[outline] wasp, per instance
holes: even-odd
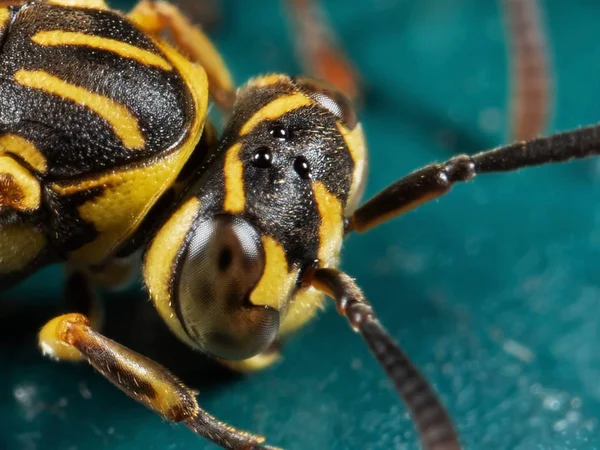
[[[269,448],[263,438],[222,423],[200,407],[194,391],[159,364],[102,335],[92,286],[117,282],[124,265],[141,251],[145,286],[159,315],[180,341],[239,371],[264,369],[278,359],[280,341],[310,321],[329,296],[352,329],[360,334],[410,411],[424,449],[461,449],[452,421],[432,388],[389,334],[354,279],[338,268],[341,245],[347,236],[363,232],[449,192],[454,184],[472,180],[477,175],[587,157],[600,153],[600,128],[593,126],[548,137],[524,141],[469,156],[465,154],[415,170],[361,204],[367,169],[367,151],[362,127],[351,101],[338,90],[314,79],[276,74],[255,77],[237,90],[221,57],[206,36],[169,3],[143,0],[127,15],[109,8],[102,0],[42,0],[26,2],[2,2],[0,28],[2,58],[0,92],[0,284],[6,289],[48,264],[62,262],[68,266],[67,301],[74,311],[51,319],[39,332],[39,346],[45,355],[64,362],[84,360],[120,389],[167,420],[186,424],[193,432],[227,448]],[[229,115],[220,137],[206,115],[209,98]]]

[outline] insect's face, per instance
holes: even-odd
[[[307,290],[302,285],[302,273],[309,268],[336,266],[344,233],[345,219],[361,194],[366,162],[363,136],[351,104],[340,92],[313,81],[279,76],[266,76],[252,81],[240,91],[230,122],[225,130],[217,158],[204,177],[191,189],[194,196],[185,203],[160,231],[150,249],[146,267],[147,273],[154,248],[160,244],[162,233],[182,227],[182,240],[174,258],[168,294],[171,318],[175,317],[189,342],[218,357],[228,359],[245,359],[264,351],[275,339],[281,326],[314,308],[302,303]],[[186,208],[190,208],[189,217],[176,219]]]
[[[178,317],[187,333],[197,345],[207,352],[224,359],[242,359],[257,354],[273,342],[279,329],[280,312],[272,307],[252,304],[250,297],[265,268],[265,251],[258,233],[254,227],[241,218],[226,214],[222,214],[199,222],[189,235],[186,247],[178,265],[174,296],[177,307]]]

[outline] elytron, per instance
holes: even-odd
[[[40,0],[27,2],[0,2],[0,284],[6,289],[49,263],[65,262],[69,269],[66,301],[73,312],[51,319],[38,334],[43,353],[58,360],[85,360],[119,388],[169,421],[185,423],[192,431],[226,448],[267,448],[262,437],[241,431],[215,419],[199,407],[194,392],[160,365],[101,335],[98,307],[91,292],[94,285],[118,282],[119,268],[142,251],[144,283],[160,316],[180,340],[237,370],[248,371],[266,367],[276,359],[279,340],[307,323],[329,295],[354,330],[359,332],[409,408],[424,449],[461,449],[453,424],[430,386],[384,329],[354,280],[337,268],[344,236],[364,231],[448,192],[454,183],[468,181],[480,174],[592,156],[600,152],[599,126],[521,142],[473,155],[460,155],[440,164],[432,164],[405,176],[360,206],[360,199],[366,179],[367,153],[361,126],[351,102],[337,89],[308,78],[271,74],[255,78],[236,91],[221,58],[206,37],[169,3],[142,1],[127,16],[108,8],[102,0]],[[206,114],[209,97],[230,117],[219,139]],[[168,31],[178,50],[162,37]]]

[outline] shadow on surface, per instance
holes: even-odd
[[[132,349],[164,365],[191,387],[204,390],[213,386],[240,378],[239,375],[223,367],[207,356],[191,350],[174,337],[156,313],[152,304],[129,293],[106,294],[107,298],[103,334]],[[50,319],[63,312],[58,305],[30,304],[23,302],[16,298],[11,297],[0,300],[0,351],[6,350],[10,354],[22,352],[29,355],[35,347],[37,332]]]
[[[377,111],[378,116],[385,117],[386,121],[392,122],[397,126],[401,124],[414,130],[419,135],[432,137],[447,150],[448,155],[453,155],[459,153],[473,154],[486,149],[492,148],[495,144],[492,139],[475,129],[468,129],[452,120],[449,116],[442,111],[428,106],[408,92],[397,87],[393,92],[375,84],[369,84],[365,93],[365,108],[371,111]]]

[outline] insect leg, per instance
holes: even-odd
[[[513,140],[526,140],[535,138],[542,133],[547,122],[550,111],[550,104],[551,76],[548,69],[548,53],[544,29],[540,15],[539,6],[537,0],[502,0],[506,17],[506,31],[510,46],[512,87],[511,100],[511,110],[512,136]]]
[[[67,266],[66,270],[67,272],[66,281],[63,293],[65,308],[69,313],[79,313],[87,317],[93,328],[97,330],[101,329],[104,314],[102,302],[96,289],[88,274],[84,271]]]
[[[333,298],[340,313],[347,318],[352,328],[359,332],[407,405],[419,432],[424,450],[457,450],[461,448],[454,428],[447,412],[428,383],[383,327],[358,286],[348,275],[336,269],[325,268],[315,270],[310,281],[312,286]]]
[[[210,94],[219,107],[226,112],[231,110],[235,96],[233,80],[222,58],[208,37],[198,27],[193,25],[175,6],[163,1],[142,0],[127,16],[148,33],[158,35],[165,31],[169,33],[179,50],[195,62],[199,63],[206,71],[209,83]]]
[[[129,396],[143,404],[169,421],[185,423],[191,430],[225,448],[234,449],[267,449],[272,447],[260,446],[264,438],[238,430],[216,419],[200,408],[197,402],[195,393],[161,365],[113,341],[93,330],[88,319],[80,314],[67,314],[53,319],[42,328],[39,335],[39,345],[45,354],[56,359],[76,361],[85,359],[101,374]]]
[[[66,281],[63,294],[66,312],[71,313],[79,313],[85,316],[90,322],[93,330],[100,330],[103,324],[104,308],[97,288],[104,288],[114,290],[125,288],[135,281],[138,269],[137,259],[133,257],[127,258],[114,258],[99,266],[83,266],[79,264],[66,264]]]
[[[360,95],[360,83],[358,74],[340,47],[330,25],[318,0],[286,0],[290,15],[293,21],[294,29],[294,38],[297,52],[308,73],[331,84],[356,101]]]
[[[521,168],[551,163],[565,162],[573,159],[589,157],[600,153],[600,125],[587,127],[529,141],[523,141],[473,155],[459,155],[445,162],[426,166],[400,179],[380,192],[356,210],[349,223],[347,231],[366,231],[380,223],[389,220],[426,202],[446,194],[455,183],[469,181],[479,174],[494,172],[503,172],[516,170]]]

